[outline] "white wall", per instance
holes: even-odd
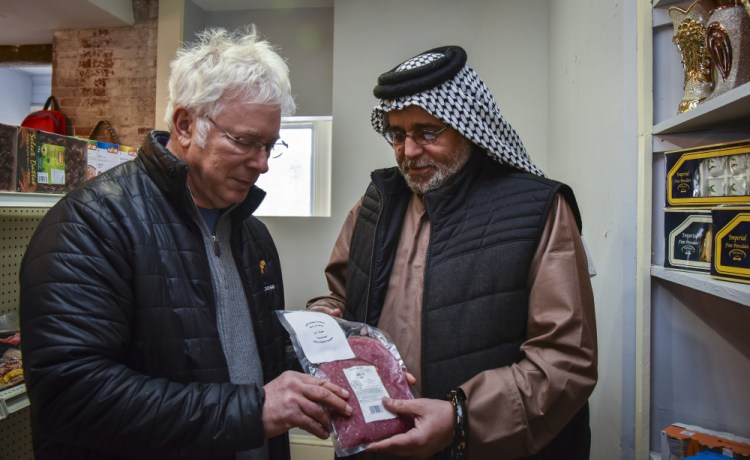
[[[330,116],[332,100],[332,69],[333,12],[331,8],[297,8],[289,10],[251,10],[231,12],[212,12],[206,15],[206,25],[220,24],[231,30],[249,23],[255,23],[260,36],[270,41],[287,61],[290,67],[290,79],[297,106],[297,116]]]
[[[459,44],[467,50],[470,63],[493,90],[501,110],[521,135],[532,157],[542,168],[546,168],[548,147],[547,132],[547,0],[529,0],[522,2],[479,0],[459,2],[448,0],[378,1],[347,0],[334,2],[332,213],[330,218],[265,218],[280,249],[284,270],[287,305],[291,308],[302,306],[310,297],[327,292],[323,272],[332,246],[347,212],[365,190],[371,170],[395,165],[392,150],[370,125],[370,112],[376,101],[372,93],[378,75],[406,59],[427,49],[447,44]],[[519,47],[519,37],[523,37],[523,47]]]
[[[584,232],[599,273],[593,280],[596,301],[600,342],[600,380],[592,399],[593,458],[633,458],[635,276],[636,114],[635,6],[612,0],[528,0],[523,2],[475,0],[461,2],[432,0],[397,1],[337,0],[334,7],[333,180],[332,218],[299,220],[266,219],[279,245],[284,260],[288,306],[299,306],[315,292],[325,292],[321,271],[346,212],[363,191],[371,170],[395,164],[390,150],[369,125],[370,108],[376,103],[371,92],[377,75],[418,52],[439,45],[455,43],[467,48],[469,62],[492,89],[504,115],[520,134],[535,162],[550,176],[569,183],[576,192],[584,218]]]
[[[20,125],[24,117],[29,114],[32,97],[32,80],[31,76],[24,72],[10,68],[0,68],[0,123],[14,125]]]
[[[597,321],[599,340],[599,383],[591,399],[593,442],[592,459],[634,458],[634,380],[636,237],[637,153],[636,26],[635,3],[612,0],[550,0],[549,142],[552,147],[549,154],[549,170],[553,176],[572,185],[583,214],[584,234],[599,274],[592,280],[597,307]]]
[[[459,44],[468,50],[469,62],[491,88],[504,115],[520,134],[533,159],[550,177],[569,183],[575,190],[584,219],[584,233],[599,274],[593,279],[598,318],[600,359],[600,381],[591,399],[593,442],[592,459],[633,458],[634,402],[636,182],[637,150],[636,34],[635,3],[612,0],[409,0],[335,0],[333,28],[333,131],[332,216],[328,218],[264,218],[276,240],[282,258],[288,308],[301,307],[308,298],[327,291],[322,271],[345,215],[364,190],[373,169],[395,165],[390,148],[369,126],[370,111],[375,102],[372,91],[377,75],[425,49],[446,44]]]

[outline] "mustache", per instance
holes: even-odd
[[[418,160],[404,160],[401,164],[401,169],[403,170],[420,168],[429,167],[435,167],[437,166],[434,161],[423,159]]]

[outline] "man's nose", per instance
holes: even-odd
[[[423,146],[414,141],[410,136],[406,136],[404,143],[404,152],[405,156],[412,157],[418,156],[423,153]]]
[[[262,174],[266,173],[269,169],[269,158],[265,151],[261,151],[256,155],[254,155],[247,159],[245,165],[250,168],[256,169]]]

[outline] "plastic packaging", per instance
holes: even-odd
[[[305,311],[277,311],[280,320],[290,334],[295,352],[304,370],[309,374],[332,382],[346,389],[350,394],[349,403],[354,413],[349,417],[331,413],[331,435],[336,454],[340,456],[347,456],[363,451],[371,443],[405,432],[414,427],[414,422],[410,417],[397,416],[386,410],[382,403],[384,395],[396,399],[413,399],[413,394],[406,380],[405,367],[396,346],[385,332],[363,323],[347,321],[321,313]]]

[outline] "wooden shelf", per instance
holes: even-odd
[[[722,128],[725,123],[732,123],[737,120],[750,118],[750,83],[746,83],[711,99],[703,102],[693,109],[677,115],[658,124],[653,127],[653,135],[658,135],[691,131],[697,131],[715,128]]]
[[[29,402],[25,386],[23,383],[13,387],[0,391],[0,421],[7,417],[10,414],[29,406]]]
[[[651,267],[651,274],[653,277],[688,287],[695,290],[706,293],[746,306],[750,307],[750,285],[741,283],[737,283],[715,279],[707,274],[687,272],[665,269],[664,267],[655,265]]]
[[[686,3],[686,0],[653,0],[652,6],[655,8],[670,6],[675,5],[682,3]]]

